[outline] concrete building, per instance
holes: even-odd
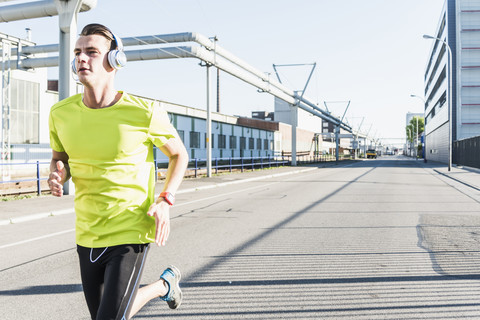
[[[333,139],[335,127],[333,123],[326,121],[299,108],[296,108],[296,115],[289,104],[277,98],[274,99],[275,107],[274,116],[276,121],[292,125],[295,118],[296,118],[297,132],[297,152],[304,153],[309,151],[313,152],[315,151],[324,152],[335,155],[336,147],[335,139]],[[341,138],[339,146],[339,154],[349,154],[352,147],[352,138]],[[311,139],[309,140],[306,135],[305,132],[310,132]],[[339,134],[347,134],[345,130],[341,129]]]
[[[442,42],[432,40],[432,45],[426,67],[425,76],[425,132],[426,158],[430,160],[448,163],[449,130],[449,112],[448,108],[449,94],[452,94],[452,129],[451,140],[454,141],[480,135],[480,0],[446,0],[435,32],[431,35],[447,42],[452,51],[452,93],[448,89],[449,77],[448,50]]]

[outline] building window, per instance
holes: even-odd
[[[443,106],[446,102],[446,92],[444,92],[438,101],[436,105],[438,105],[439,108],[443,107]]]
[[[39,84],[34,82],[15,79],[11,79],[11,120],[10,124],[11,136],[11,143],[39,143]]]
[[[226,147],[226,136],[222,134],[219,134],[218,137],[218,148],[221,149],[225,149]]]
[[[236,136],[231,135],[229,138],[230,142],[229,140],[230,144],[230,149],[236,149],[237,147],[237,140]]]
[[[177,130],[177,132],[179,136],[182,141],[183,143],[184,141],[184,131],[182,130]]]
[[[252,150],[254,149],[254,145],[255,141],[254,138],[250,137],[252,138],[249,138],[249,149]]]
[[[265,139],[263,140],[264,144],[264,148],[263,149],[265,150],[269,150],[269,146],[268,139]]]
[[[257,138],[257,149],[260,150],[262,149],[262,140],[261,138]]]
[[[246,137],[240,137],[240,150],[245,150],[246,148]]]
[[[190,134],[190,148],[200,148],[200,134],[199,132],[191,131]]]

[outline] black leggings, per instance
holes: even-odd
[[[127,319],[138,289],[144,265],[148,250],[148,244],[132,244],[103,248],[88,248],[77,245],[77,250],[79,257],[83,290],[90,313],[93,320],[120,320]]]

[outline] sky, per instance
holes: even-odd
[[[422,38],[422,34],[435,34],[444,0],[244,0],[240,1],[210,0],[98,0],[96,8],[78,15],[78,31],[86,24],[95,22],[105,24],[120,37],[142,36],[184,32],[197,32],[209,37],[217,36],[218,44],[260,71],[275,75],[272,65],[301,64],[297,66],[278,68],[282,84],[293,90],[303,90],[314,62],[316,67],[304,95],[323,108],[326,103],[332,114],[341,117],[349,100],[350,105],[345,117],[352,127],[384,141],[404,141],[407,112],[423,112],[423,102],[409,95],[423,96],[423,80],[427,59],[433,43]],[[189,58],[132,62],[117,73],[116,88],[135,94],[201,109],[206,109],[206,69],[199,65],[199,60]],[[226,73],[220,73],[220,113],[250,117],[252,111],[274,111],[274,97],[266,93],[259,93],[257,89]],[[27,27],[32,29],[32,40],[38,44],[58,43],[58,16],[0,23],[0,32],[23,38]],[[58,78],[58,69],[52,68],[48,73],[51,79]],[[4,6],[28,1],[7,1],[0,4]]]

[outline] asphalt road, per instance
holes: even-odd
[[[142,284],[155,281],[166,265],[174,264],[183,271],[184,300],[180,310],[171,311],[163,301],[152,301],[137,315],[136,319],[384,319],[480,319],[480,192],[444,177],[414,161],[398,157],[384,157],[328,168],[314,168],[300,173],[178,194],[176,206],[172,210],[172,233],[166,247],[151,249]],[[81,288],[74,241],[74,214],[65,215],[0,226],[0,319],[87,319],[88,315]]]

